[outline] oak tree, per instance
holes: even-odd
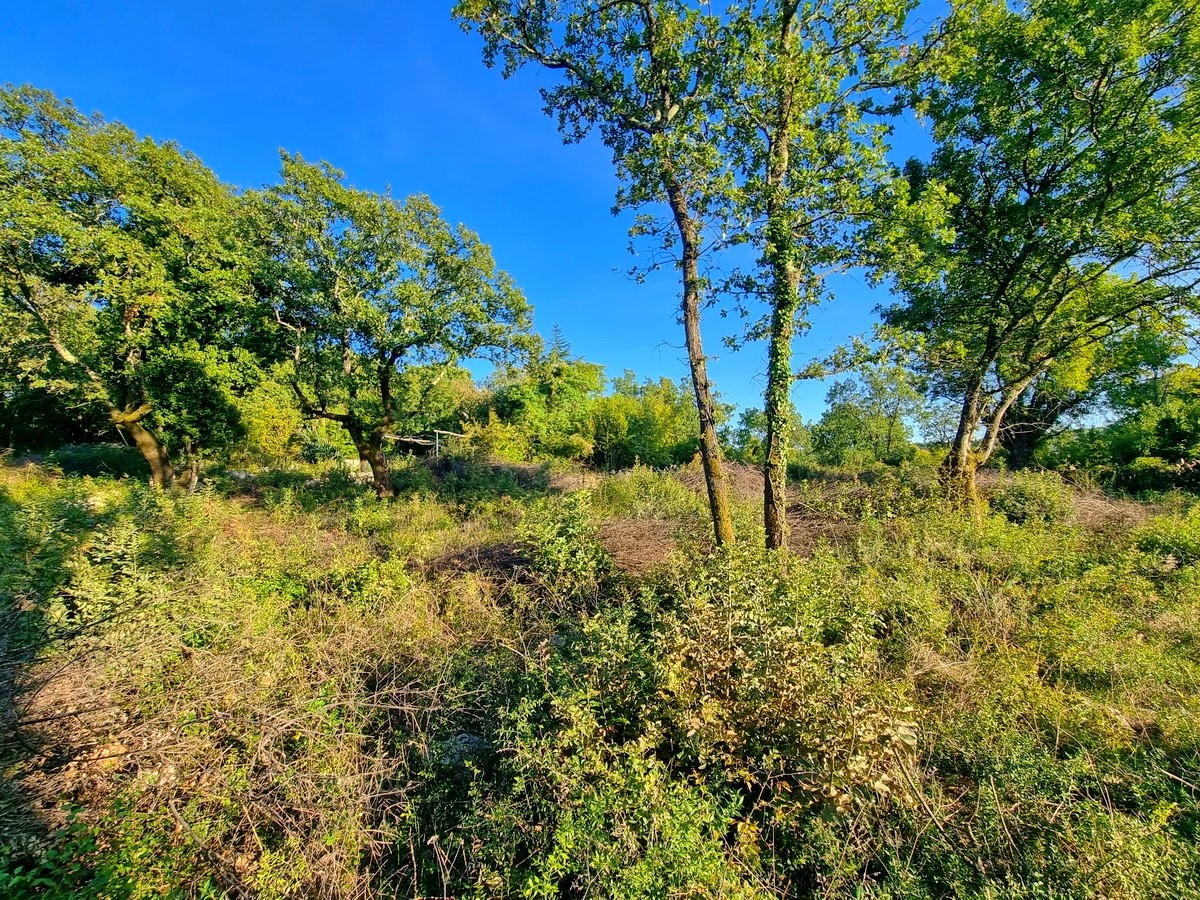
[[[496,268],[490,249],[467,227],[448,224],[429,198],[418,194],[403,200],[348,187],[341,172],[327,164],[310,164],[298,155],[283,154],[282,183],[257,195],[264,239],[270,247],[273,313],[293,359],[292,387],[306,415],[338,422],[346,430],[362,461],[370,466],[377,495],[390,498],[395,493],[384,443],[396,427],[404,427],[420,416],[425,396],[446,378],[457,372],[459,362],[474,357],[500,358],[520,348],[529,324],[529,306],[509,276]]]

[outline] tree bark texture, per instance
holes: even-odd
[[[136,418],[131,418],[113,409],[110,414],[117,427],[127,433],[133,440],[137,448],[149,465],[151,476],[150,482],[153,487],[164,489],[172,487],[175,479],[175,472],[166,448],[159,439]]]
[[[390,471],[390,464],[386,454],[382,448],[382,432],[376,429],[368,436],[361,424],[354,422],[343,422],[359,455],[360,461],[369,466],[375,490],[379,499],[391,499],[396,495]]]
[[[700,422],[700,450],[716,544],[720,546],[734,543],[735,539],[727,486],[724,477],[721,451],[717,435],[715,408],[700,334],[701,278],[699,272],[699,240],[698,227],[691,214],[681,184],[669,174],[664,174],[663,181],[681,242],[682,283],[683,287],[682,311],[687,353]]]

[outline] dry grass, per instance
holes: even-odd
[[[722,463],[723,475],[732,497],[739,500],[748,500],[761,499],[763,494],[763,473],[759,467],[727,460]],[[697,460],[675,471],[675,475],[681,483],[694,491],[701,493],[707,490],[703,472]]]
[[[1074,523],[1094,532],[1127,532],[1164,511],[1161,507],[1140,501],[1113,498],[1096,491],[1080,491],[1076,490],[1072,499],[1072,519]]]
[[[619,518],[606,522],[600,529],[599,540],[618,568],[629,574],[637,576],[643,575],[667,563],[677,548],[676,525],[667,521],[642,518]]]
[[[359,535],[331,524],[330,516],[262,508],[256,498],[190,500],[173,515],[192,536],[180,568],[145,575],[139,595],[107,621],[46,646],[32,666],[10,649],[0,658],[9,680],[0,750],[10,782],[0,793],[0,834],[7,845],[38,847],[50,831],[65,824],[69,806],[83,807],[82,822],[104,833],[106,858],[123,859],[153,849],[153,863],[142,863],[141,882],[196,892],[206,877],[230,896],[360,897],[373,894],[372,880],[394,848],[396,822],[404,822],[434,724],[459,701],[452,669],[457,654],[497,642],[511,632],[496,602],[497,589],[515,562],[511,547],[470,543],[494,535],[494,530],[400,503],[370,513],[398,530]],[[76,553],[81,560],[101,546],[90,536]],[[105,571],[104,553],[88,565]]]

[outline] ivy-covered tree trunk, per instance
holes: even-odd
[[[715,539],[718,546],[732,544],[735,540],[726,482],[724,478],[721,451],[717,435],[715,407],[702,345],[700,327],[701,281],[698,264],[700,252],[698,228],[691,214],[681,186],[669,172],[664,172],[663,181],[680,238],[683,294],[682,307],[687,352],[700,423],[700,455],[705,478]]]
[[[786,512],[787,440],[791,424],[792,346],[799,303],[800,270],[796,262],[796,248],[788,206],[783,192],[791,160],[790,150],[793,128],[794,84],[787,77],[779,87],[772,139],[769,143],[767,166],[767,215],[764,256],[770,270],[772,307],[768,353],[767,384],[764,399],[766,438],[764,465],[764,527],[766,549],[778,549],[786,546],[787,530]],[[785,16],[782,25],[785,52],[790,56],[791,42],[788,37],[791,25],[791,16]]]
[[[792,261],[792,246],[787,222],[778,216],[768,226],[767,256],[773,273],[773,290],[770,341],[768,351],[768,378],[764,400],[766,424],[766,441],[764,465],[764,510],[765,544],[769,550],[785,547],[787,534],[786,512],[787,440],[791,425],[792,345],[799,302],[799,271]]]

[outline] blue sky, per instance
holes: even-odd
[[[360,189],[429,194],[449,219],[467,224],[492,246],[499,265],[514,276],[534,306],[536,326],[546,336],[557,322],[576,354],[605,365],[612,376],[629,367],[641,376],[681,377],[686,373],[674,273],[660,274],[639,285],[625,274],[639,259],[628,254],[630,218],[610,215],[616,185],[608,152],[597,139],[564,147],[552,120],[542,113],[537,88],[551,77],[529,72],[507,81],[481,63],[479,40],[450,21],[450,2],[396,0],[386,3],[334,2],[168,3],[41,0],[30,4],[6,3],[0,13],[0,82],[31,83],[160,140],[173,140],[195,153],[225,180],[241,187],[257,187],[276,180],[279,147],[334,164]],[[888,298],[850,274],[834,282],[835,300],[813,314],[814,329],[796,343],[798,362],[827,353],[850,335],[870,330],[874,306]],[[744,406],[760,405],[765,365],[762,344],[729,353],[719,339],[737,325],[707,313],[705,336],[713,380],[723,399]],[[805,419],[819,417],[826,385],[802,382],[794,394]],[[900,154],[918,138],[910,125]]]

